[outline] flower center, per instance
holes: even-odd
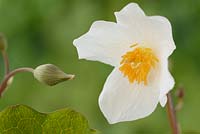
[[[159,62],[158,58],[157,58],[153,52],[154,51],[150,48],[140,47],[138,47],[131,51],[128,52],[122,56],[122,60],[120,63],[121,65],[119,69],[123,73],[125,77],[128,77],[129,82],[132,83],[136,81],[137,81],[139,85],[139,83],[144,82],[145,85],[147,85],[147,77],[152,67],[153,69],[158,61]]]

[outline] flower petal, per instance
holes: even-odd
[[[173,51],[176,47],[173,38],[172,34],[172,30],[171,25],[168,19],[164,17],[160,16],[146,16],[142,9],[135,3],[130,3],[119,12],[116,12],[115,14],[117,21],[118,24],[123,25],[123,26],[128,28],[130,33],[131,33],[131,31],[135,33],[136,32],[141,38],[142,42],[136,42],[140,44],[140,43],[144,45],[152,48],[159,52],[162,51],[167,51],[168,56],[172,54]]]
[[[166,54],[167,52],[167,56],[171,55],[173,51],[174,51],[176,47],[174,42],[172,34],[172,30],[171,25],[168,19],[164,17],[160,16],[150,16],[149,18],[148,16],[148,21],[144,21],[145,25],[144,23],[145,26],[143,27],[145,32],[145,40],[149,40],[146,42],[150,42],[151,45],[156,45],[156,47],[160,47]]]
[[[128,33],[126,28],[116,24],[117,23],[111,22],[101,21],[97,21],[92,24],[92,25],[89,31],[84,35],[75,40],[74,41],[73,43],[76,47],[78,51],[79,57],[80,59],[84,58],[90,60],[99,61],[115,66],[119,64],[121,59],[121,56],[130,48],[128,47],[132,45],[133,42],[134,44],[133,39],[129,33]]]
[[[155,109],[159,101],[159,90],[156,84],[152,84],[152,83],[147,86],[145,86],[142,84],[138,84],[136,83],[130,84],[127,78],[122,75],[118,68],[117,69],[116,67],[107,79],[102,92],[99,98],[99,102],[100,108],[103,113],[109,122],[110,124],[125,121],[129,121],[138,119],[143,118],[151,114]]]
[[[167,102],[167,96],[165,95],[164,97],[160,98],[160,103],[163,108],[166,104]]]
[[[167,70],[163,70],[165,71],[162,77],[161,78],[161,83],[160,81],[161,85],[161,88],[160,97],[162,97],[168,93],[169,91],[173,89],[175,83],[173,78],[169,71]]]
[[[117,18],[117,23],[122,24],[129,25],[133,25],[136,21],[137,23],[138,19],[145,16],[145,14],[141,8],[140,8],[138,4],[134,3],[131,3],[129,4],[122,9],[121,11],[117,12],[115,12],[116,20]]]
[[[164,98],[168,92],[173,89],[175,82],[172,76],[169,71],[168,66],[168,58],[167,60],[166,56],[162,56],[164,57],[160,59],[160,97],[159,97],[161,101]],[[165,105],[160,104],[163,106]]]
[[[162,56],[160,56],[159,63],[159,76],[160,92],[160,97],[159,97],[161,105],[164,106],[165,106],[166,102],[165,104],[161,102],[168,92],[173,89],[175,83],[174,79],[170,73],[168,67],[168,58],[167,54],[163,52]]]

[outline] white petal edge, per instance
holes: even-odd
[[[159,97],[161,101],[164,97],[165,97],[168,92],[170,92],[170,90],[172,90],[175,84],[175,82],[173,78],[169,72],[170,71],[166,72],[165,72],[164,76],[162,76],[160,83],[161,84],[160,97]]]
[[[174,79],[169,71],[168,66],[168,60],[165,55],[164,57],[163,55],[163,59],[162,57],[160,61],[161,63],[160,78],[160,97],[159,97],[161,101],[164,97],[165,97],[168,92],[170,92],[170,90],[172,90],[175,84],[175,80]]]
[[[113,22],[101,21],[97,21],[92,24],[92,25],[89,31],[85,34],[77,39],[75,39],[73,43],[77,49],[79,57],[79,59],[86,59],[96,61],[100,61],[113,66],[117,66],[120,63],[121,57],[129,48],[134,42],[132,36],[127,31],[128,29],[117,24]]]
[[[166,104],[167,102],[167,96],[165,95],[164,97],[160,98],[160,104],[163,108]]]
[[[138,119],[143,118],[151,114],[155,109],[159,101],[159,91],[158,87],[154,84],[146,86],[145,86],[141,84],[133,83],[135,84],[130,84],[127,78],[122,75],[118,68],[115,68],[109,76],[106,81],[102,92],[99,98],[99,105],[101,110],[106,118],[110,124],[113,124],[118,122],[127,121],[137,120]]]
[[[138,19],[145,16],[145,15],[144,11],[140,8],[138,4],[134,3],[130,3],[124,7],[121,11],[117,12],[115,12],[116,20],[117,18],[117,23],[121,24],[125,25],[123,24],[128,25],[126,24],[131,25],[135,23],[133,22],[137,22]]]

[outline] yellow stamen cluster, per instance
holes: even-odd
[[[126,54],[122,56],[122,60],[120,64],[121,64],[120,68],[119,68],[122,73],[123,73],[125,77],[128,77],[129,82],[132,83],[136,81],[139,83],[144,82],[145,85],[147,85],[147,77],[152,67],[154,68],[156,64],[159,60],[158,59],[153,52],[154,51],[150,48],[138,47],[131,51],[127,52]]]

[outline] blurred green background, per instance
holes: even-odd
[[[37,110],[43,112],[50,112],[65,107],[70,107],[84,114],[87,118],[92,128],[96,128],[104,134],[169,134],[170,130],[166,114],[166,110],[158,106],[155,112],[150,116],[140,120],[109,125],[103,116],[98,106],[98,97],[101,91],[106,78],[112,70],[112,67],[98,62],[94,62],[83,60],[78,60],[77,53],[75,48],[72,43],[74,39],[87,32],[93,21],[98,20],[104,20],[115,21],[114,11],[119,11],[127,4],[131,2],[137,2],[143,8],[147,15],[160,15],[165,16],[171,21],[173,28],[173,33],[177,48],[171,57],[172,73],[176,81],[176,88],[182,85],[185,89],[184,108],[178,113],[178,117],[181,127],[185,131],[196,130],[200,130],[200,62],[200,0],[139,0],[135,1],[127,0],[0,0],[0,32],[4,32],[7,37],[9,45],[8,52],[12,69],[25,66],[34,67],[41,64],[52,63],[60,67],[66,72],[76,74],[76,78],[72,81],[65,82],[54,87],[48,87],[39,83],[28,73],[23,73],[16,76],[12,84],[0,100],[0,111],[9,105],[20,104],[25,104],[32,107]],[[0,79],[4,75],[2,57],[0,57]]]

